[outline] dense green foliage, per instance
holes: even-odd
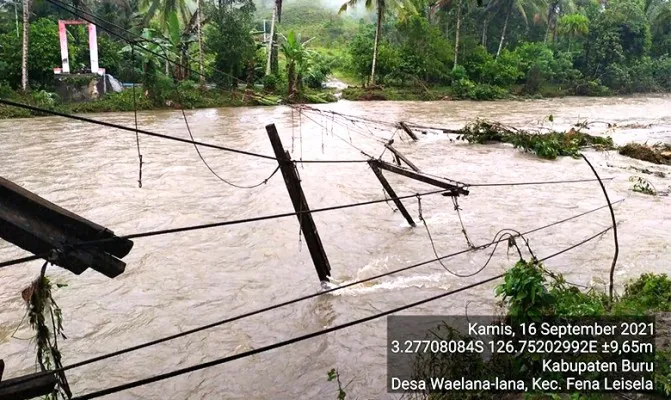
[[[527,152],[533,153],[542,158],[554,159],[560,156],[578,157],[580,153],[580,149],[588,146],[604,150],[614,149],[612,138],[589,135],[581,131],[580,124],[566,132],[534,132],[517,129],[498,123],[482,120],[478,120],[467,125],[459,131],[458,140],[465,140],[471,143],[480,143],[495,142],[508,143]]]
[[[501,318],[510,324],[537,321],[542,317],[575,318],[648,316],[671,311],[671,279],[665,274],[645,274],[625,284],[623,293],[611,300],[604,291],[594,288],[583,291],[565,280],[563,276],[550,272],[537,260],[526,261],[521,259],[505,273],[503,283],[497,286],[495,292],[505,310]],[[464,376],[487,379],[496,376],[505,379],[526,379],[529,375],[536,376],[541,359],[538,354],[527,352],[516,354],[495,354],[490,358],[481,358],[475,353],[466,352],[462,353],[425,353],[417,356],[415,367],[415,377],[438,376],[455,379]],[[653,398],[668,398],[671,393],[671,350],[665,340],[658,340],[656,344],[654,381],[656,390]],[[435,400],[462,399],[496,399],[499,394],[473,392],[468,394],[449,393],[417,394],[414,398],[426,398]],[[427,334],[433,339],[470,341],[475,339],[443,323]],[[610,394],[570,393],[566,398],[587,400],[618,398]],[[564,398],[560,395],[529,391],[524,397],[531,399]],[[658,322],[658,331],[668,329],[665,324]],[[585,360],[594,360],[597,355],[591,355]]]
[[[338,13],[338,5],[301,0],[284,3],[275,26],[279,67],[272,57],[271,76],[266,76],[267,45],[263,38],[270,28],[275,0],[203,0],[201,17],[202,55],[198,40],[198,13],[194,2],[154,0],[130,2],[84,0],[75,4],[143,38],[134,47],[99,28],[99,65],[122,81],[141,83],[152,106],[184,103],[173,92],[184,82],[216,84],[219,89],[234,90],[250,89],[306,101],[307,90],[320,90],[330,74],[362,88],[346,90],[343,96],[350,99],[417,99],[432,100],[448,98],[486,100],[518,96],[604,95],[671,90],[671,3],[667,0],[611,0],[602,4],[596,0],[492,0],[488,1],[402,0],[391,2],[349,2]],[[74,17],[44,1],[38,0],[31,4],[28,68],[29,85],[32,90],[53,92],[56,84],[51,70],[61,64],[56,20]],[[21,82],[22,21],[14,17],[14,3],[0,5],[0,84],[17,89]],[[84,70],[88,64],[88,46],[85,26],[68,26],[71,70]],[[309,49],[299,63],[292,61],[292,46]],[[375,43],[378,20],[380,33],[376,52]],[[375,80],[370,78],[375,53]],[[377,85],[364,88],[371,81]],[[289,43],[292,31],[295,42]]]

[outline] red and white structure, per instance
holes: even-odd
[[[97,39],[96,26],[86,21],[76,20],[59,20],[58,23],[60,44],[62,64],[62,68],[54,68],[54,74],[69,74],[70,70],[68,50],[67,32],[66,27],[68,25],[88,25],[89,38],[88,38],[90,57],[90,67],[91,73],[95,73],[101,75],[105,75],[105,70],[98,65],[98,54]]]

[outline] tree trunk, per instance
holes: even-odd
[[[23,91],[28,91],[28,73],[27,69],[28,57],[29,35],[29,29],[30,25],[29,20],[29,9],[30,5],[29,0],[23,0],[23,32],[22,55],[22,87]]]
[[[481,45],[485,47],[486,49],[487,43],[487,37],[488,19],[486,15],[483,21],[483,28],[482,32]]]
[[[296,91],[296,77],[295,64],[292,60],[291,62],[289,62],[287,66],[288,84],[288,95],[292,100],[295,95]]]
[[[547,44],[548,39],[553,23],[556,7],[556,2],[552,1],[549,6],[548,12],[547,23],[546,33],[544,39],[544,43]]]
[[[200,0],[197,0],[197,31],[198,39],[199,61],[200,65],[199,69],[200,75],[200,84],[201,88],[205,88],[204,64],[204,60],[202,42],[202,29],[201,22],[202,24],[201,14],[202,16],[201,8],[201,4]]]
[[[455,38],[455,48],[454,63],[453,70],[458,64],[458,57],[460,37],[460,33],[461,15],[462,0],[458,0],[457,11],[456,31]]]
[[[508,23],[509,17],[512,11],[513,6],[512,1],[509,10],[507,11],[503,27],[498,48],[496,55],[497,59],[500,54],[502,50]]]
[[[16,32],[17,38],[20,37],[19,25],[18,14],[18,6],[16,1],[14,2],[15,18]]]
[[[382,20],[384,10],[378,2],[377,11],[377,19],[376,32],[375,36],[373,54],[371,74],[369,81],[369,85],[375,85],[375,71],[377,58],[379,41],[380,37]]]
[[[274,35],[275,23],[277,12],[277,6],[275,5],[273,9],[271,24],[270,35],[268,41],[268,48],[267,52],[268,58],[267,57],[266,75],[271,75],[271,69],[273,42]]]

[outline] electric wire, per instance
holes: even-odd
[[[254,222],[321,212],[331,211],[375,204],[389,201],[388,198],[360,202],[338,205],[315,209],[253,217],[236,220],[230,220],[161,230],[136,233],[112,238],[100,239],[83,242],[64,245],[62,251],[70,249],[97,245],[124,239],[132,239],[184,232],[226,226],[235,225]],[[43,258],[53,256],[52,252],[48,252],[40,255],[31,256],[0,262],[0,268],[19,264]],[[426,196],[445,192],[445,189],[441,189],[420,193],[419,196]],[[411,194],[394,198],[399,200],[416,197],[419,194]]]
[[[495,246],[486,263],[477,272],[481,272],[490,262],[499,243],[510,240],[510,238],[519,237],[525,238],[529,234],[572,220],[608,207],[605,205],[600,207],[521,233],[512,229],[503,229],[496,233],[492,241],[484,244],[431,259],[362,279],[289,300],[259,309],[241,314],[162,338],[140,344],[65,366],[62,371],[76,368],[99,361],[172,340],[238,320],[246,318],[279,308],[320,296],[396,274],[467,253],[488,248],[493,245]],[[502,233],[509,230],[515,234],[506,234],[510,237],[504,239]],[[15,382],[18,383],[37,378],[36,376]],[[60,371],[52,370],[51,373]],[[616,203],[624,201],[620,199]]]
[[[173,371],[134,381],[75,397],[72,400],[86,400],[104,396],[137,387],[153,383],[188,373],[215,366],[269,351],[333,332],[364,323],[389,315],[412,308],[437,300],[459,293],[463,291],[489,283],[502,278],[506,274],[501,274],[452,290],[408,304],[381,312],[362,318],[293,338],[229,356],[179,369]],[[612,229],[610,227],[569,247],[537,261],[542,262],[580,246]]]
[[[230,186],[240,189],[253,189],[261,186],[267,184],[268,181],[273,178],[280,169],[280,164],[275,168],[268,177],[256,184],[250,185],[244,185],[236,184],[223,178],[211,167],[202,154],[195,141],[183,104],[183,98],[177,86],[175,90],[178,96],[181,113],[186,128],[197,154],[202,162],[213,175],[222,182]]]
[[[390,199],[396,199],[401,200],[416,197],[417,193],[394,198],[392,197],[381,199],[364,202],[347,204],[297,212],[292,212],[248,218],[244,219],[227,221],[176,228],[132,234],[115,238],[102,239],[84,242],[68,246],[73,246],[77,247],[94,245],[122,239],[132,239],[174,233],[225,226],[241,224],[285,217],[296,216],[302,214],[323,212],[354,207],[386,202]],[[0,262],[0,268],[19,264],[51,256],[52,252],[44,254],[29,256],[11,260]],[[599,210],[608,207],[608,205],[604,205],[588,211],[560,220],[549,225],[548,227],[554,226]],[[420,196],[424,196],[444,192],[446,191],[443,189],[434,191],[421,193]],[[610,203],[614,205],[624,201],[624,199],[620,199]],[[538,229],[527,232],[527,234],[535,232],[540,229]]]
[[[141,153],[140,146],[140,141],[138,129],[138,124],[137,105],[136,101],[135,72],[136,74],[135,65],[135,46],[131,43],[131,65],[133,69],[134,82],[132,84],[133,109],[134,115],[134,120],[136,141],[136,145],[139,163],[138,187],[142,189],[142,175],[143,157]]]

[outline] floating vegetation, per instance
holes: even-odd
[[[629,182],[634,182],[634,185],[632,191],[650,195],[657,195],[657,191],[653,184],[645,179],[637,176],[633,176],[629,178]]]
[[[590,147],[602,150],[615,149],[612,138],[589,135],[581,131],[582,126],[578,126],[577,130],[573,128],[566,132],[559,132],[555,131],[547,132],[522,130],[499,123],[479,119],[462,128],[457,139],[475,143],[499,142],[512,144],[516,148],[520,148],[527,152],[533,153],[542,158],[553,159],[562,156],[579,157],[581,148]]]
[[[644,144],[631,143],[619,148],[619,154],[629,157],[657,164],[671,164],[671,146],[667,145],[661,145],[649,146]]]

